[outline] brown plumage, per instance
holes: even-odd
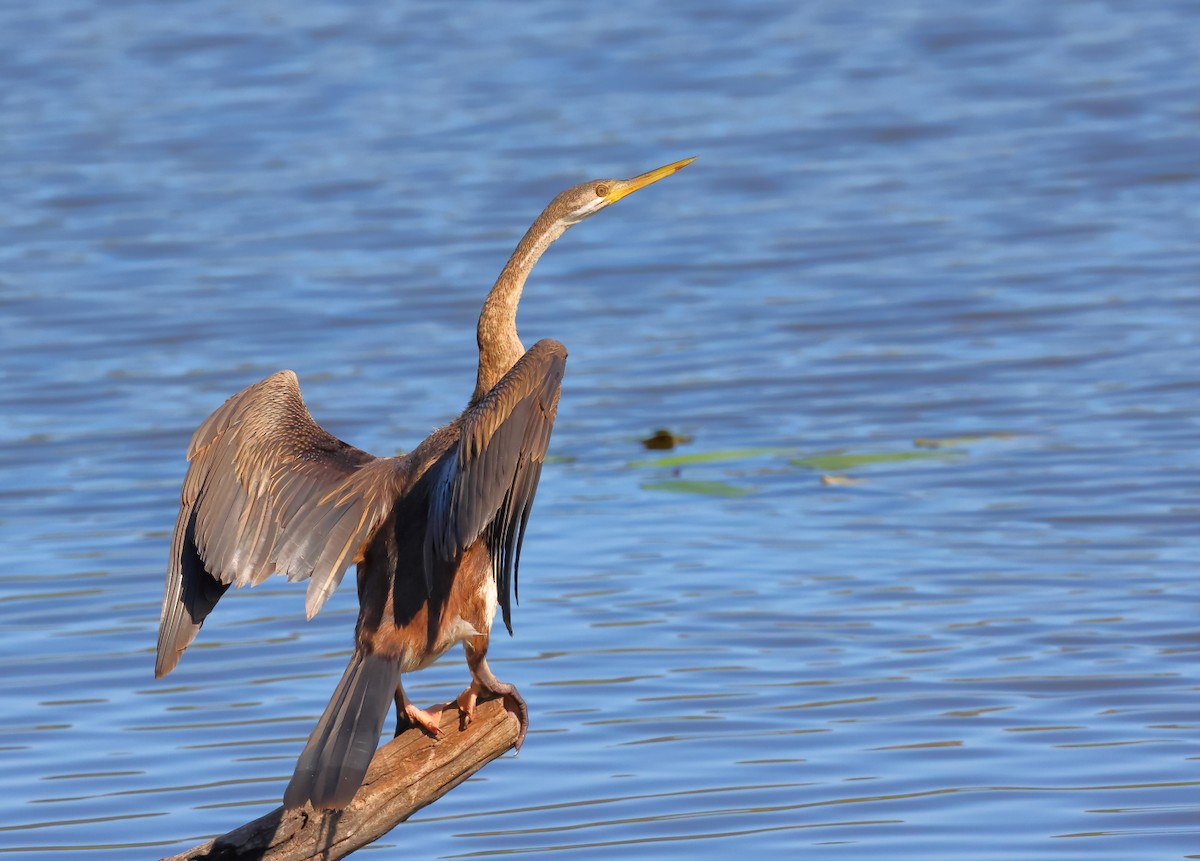
[[[407,701],[400,674],[424,668],[457,642],[463,642],[472,682],[458,699],[469,720],[479,694],[509,695],[521,715],[520,745],[527,727],[527,710],[515,688],[496,679],[486,661],[490,628],[498,605],[509,632],[520,549],[555,417],[566,356],[564,345],[547,338],[525,350],[516,333],[515,314],[526,278],[545,249],[569,227],[628,194],[684,167],[690,158],[628,180],[598,180],[565,190],[550,203],[519,243],[485,301],[478,325],[479,364],[475,391],[464,413],[402,457],[377,458],[331,436],[313,420],[302,400],[295,373],[283,370],[243,390],[220,406],[193,434],[166,578],[157,649],[156,678],[171,671],[229,585],[254,585],[276,572],[294,580],[309,579],[305,608],[310,619],[337,587],[348,565],[356,562],[360,609],[353,656],[300,758],[284,797],[286,806],[342,807],[354,796],[374,752],[391,701],[397,706],[397,731],[412,722],[436,733],[436,720]]]

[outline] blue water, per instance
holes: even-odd
[[[1052,3],[734,4],[117,3],[51,1],[0,7],[0,668],[0,852],[39,858],[124,859],[172,854],[272,809],[349,653],[356,606],[348,583],[313,622],[304,622],[302,589],[276,582],[227,596],[172,676],[151,678],[163,571],[190,432],[226,397],[283,366],[296,369],[313,415],[336,435],[379,455],[407,449],[462,408],[474,382],[474,323],[482,296],[529,221],[560,188],[592,176],[627,176],[695,154],[697,163],[572,231],[538,264],[519,318],[525,341],[555,336],[571,349],[559,418],[525,549],[515,637],[495,640],[493,668],[525,692],[533,726],[520,756],[503,758],[364,852],[431,857],[552,852],[568,858],[777,856],[942,859],[1200,857],[1200,539],[1200,245],[1200,52],[1195,4]],[[467,675],[454,652],[405,684],[426,705],[454,697]],[[638,441],[660,426],[693,438],[676,452],[717,458],[655,466]],[[833,452],[874,460],[809,460]]]

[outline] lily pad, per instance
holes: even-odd
[[[790,462],[794,465],[824,472],[842,472],[864,466],[920,460],[938,459],[942,460],[965,456],[966,452],[960,449],[924,449],[919,450],[852,454],[848,453],[834,452],[799,458],[793,458]]]
[[[733,462],[768,455],[777,455],[787,453],[792,450],[772,447],[755,448],[705,452],[672,456],[656,459],[645,459],[631,462],[628,466],[638,468],[646,467],[657,468],[664,468],[704,464]]]
[[[931,449],[952,448],[992,439],[1013,439],[1016,435],[1010,432],[982,432],[973,434],[967,434],[942,438],[918,438],[914,440],[914,445],[920,448]]]
[[[753,489],[718,480],[690,480],[676,479],[641,484],[641,488],[645,490],[695,494],[728,498],[745,496],[751,494]]]

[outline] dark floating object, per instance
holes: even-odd
[[[526,278],[544,251],[567,229],[631,193],[676,172],[694,159],[685,159],[627,180],[605,179],[576,185],[555,197],[521,239],[484,302],[477,329],[479,356],[476,387],[464,413],[404,456],[377,458],[330,435],[308,414],[294,372],[284,370],[232,396],[193,435],[165,585],[157,649],[156,678],[170,672],[228,587],[258,584],[276,571],[292,580],[309,579],[305,611],[310,618],[320,609],[352,563],[356,564],[360,607],[353,657],[299,759],[284,796],[284,808],[342,809],[354,798],[371,761],[392,701],[397,707],[397,732],[413,724],[436,736],[439,718],[410,703],[401,685],[401,674],[426,667],[457,642],[463,642],[472,682],[456,701],[468,723],[481,696],[503,695],[519,716],[518,748],[527,729],[527,709],[514,686],[496,680],[485,659],[497,606],[509,631],[521,546],[557,409],[567,350],[557,340],[540,340],[527,351],[518,336],[514,319]]]
[[[692,436],[672,434],[668,429],[658,429],[650,436],[641,441],[644,447],[649,450],[669,450],[692,441]]]

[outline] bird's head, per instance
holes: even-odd
[[[676,172],[694,161],[694,157],[678,161],[658,168],[630,179],[597,179],[571,187],[557,195],[547,208],[545,213],[565,227],[572,226],[630,194]]]

